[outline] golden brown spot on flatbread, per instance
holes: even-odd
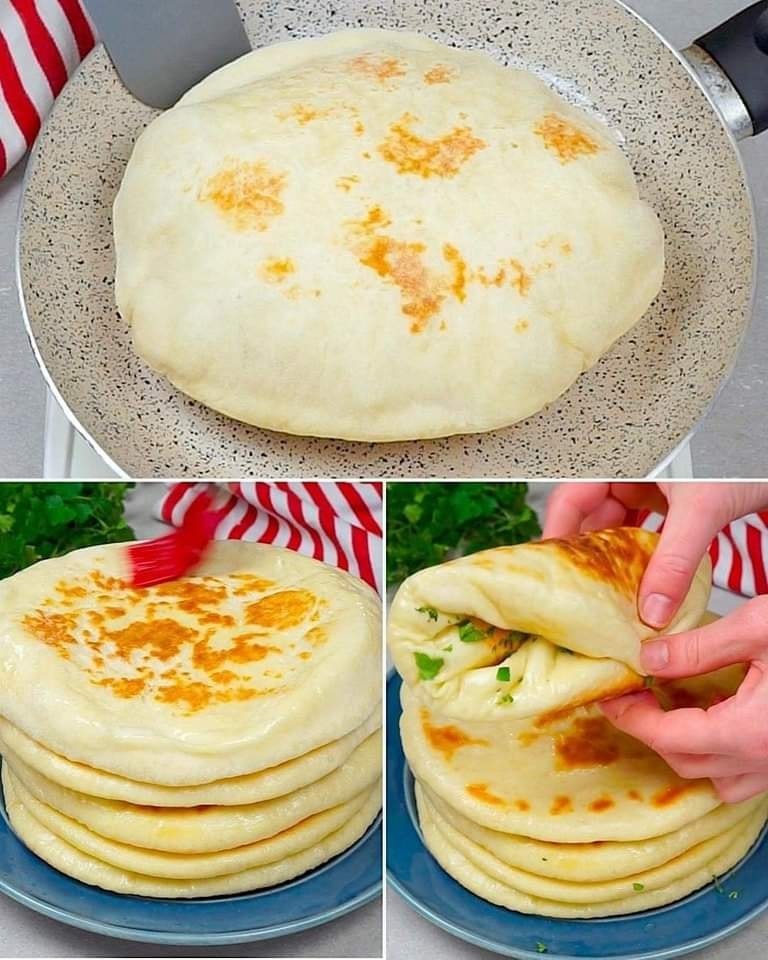
[[[528,545],[535,548],[544,545],[549,549],[557,551],[570,566],[598,581],[609,584],[634,603],[636,599],[639,586],[656,544],[656,537],[643,531],[626,528],[616,528],[559,540],[533,541]]]
[[[451,178],[457,175],[465,164],[479,151],[488,147],[484,141],[474,136],[469,127],[456,127],[442,136],[431,140],[419,136],[411,128],[419,119],[414,115],[406,112],[400,120],[390,125],[388,135],[377,150],[385,160],[393,164],[400,174],[412,174],[427,179],[433,176]]]
[[[281,198],[286,182],[286,175],[272,170],[263,161],[228,161],[230,163],[208,179],[198,195],[199,201],[212,203],[220,214],[224,216],[234,229],[264,231],[269,227],[273,219],[284,212],[284,205]]]
[[[530,731],[523,731],[517,735],[517,740],[522,747],[529,747],[540,738],[541,734]]]
[[[528,812],[531,808],[530,803],[524,800],[518,799],[514,801],[514,805],[518,811],[523,812]]]
[[[567,730],[557,735],[555,741],[556,769],[561,770],[583,769],[599,766],[606,766],[616,761],[621,754],[615,731],[609,721],[601,717],[577,717]]]
[[[563,795],[557,795],[554,799],[550,808],[550,815],[556,816],[568,813],[573,812],[573,805],[570,797]]]
[[[306,619],[313,610],[317,601],[315,594],[305,589],[286,590],[271,594],[247,606],[246,611],[246,624],[268,628],[284,629],[296,626]]]
[[[467,265],[457,248],[450,244],[443,245],[443,257],[451,266],[453,270],[453,278],[451,284],[451,290],[453,294],[459,302],[464,302],[466,298],[467,272]]]
[[[501,798],[494,794],[488,789],[488,785],[484,783],[476,783],[467,785],[466,790],[472,797],[486,804],[498,806],[506,806],[506,802]]]
[[[392,81],[405,75],[406,69],[404,62],[394,57],[377,56],[370,53],[366,53],[353,58],[347,62],[347,69],[350,73],[373,79],[382,85],[388,86]]]
[[[598,813],[603,813],[615,806],[615,802],[611,797],[604,795],[592,801],[588,806],[588,808],[591,812]]]
[[[294,120],[298,123],[303,126],[315,120],[326,118],[332,114],[334,108],[318,108],[303,104],[295,104],[288,110],[277,114],[279,120]]]
[[[66,599],[75,598],[81,598],[87,596],[87,591],[84,587],[74,584],[67,583],[66,581],[62,581],[55,586],[56,592]]]
[[[360,177],[356,175],[340,176],[336,181],[336,186],[340,189],[349,193],[353,186],[360,182]]]
[[[115,696],[124,699],[131,699],[139,695],[145,689],[147,681],[142,678],[123,679],[107,678],[102,678],[104,679],[91,681],[97,685],[109,687]]]
[[[265,260],[260,269],[260,274],[266,282],[278,284],[284,282],[286,278],[296,272],[296,266],[292,259],[288,257],[279,258],[275,257]]]
[[[673,805],[682,797],[687,793],[701,786],[706,781],[697,780],[670,786],[652,795],[651,800],[652,805],[661,808]]]
[[[280,648],[255,642],[253,640],[264,639],[264,635],[253,633],[244,633],[234,637],[231,647],[216,648],[211,646],[210,638],[206,637],[196,642],[193,647],[192,660],[196,667],[209,673],[220,668],[224,663],[229,662],[242,664],[260,661],[267,657],[271,653],[280,653]]]
[[[514,329],[518,333],[522,333],[526,331],[529,327],[529,321],[526,319],[521,319],[515,323]]]
[[[211,678],[215,683],[227,685],[239,679],[237,674],[229,670],[225,670],[212,673]]]
[[[275,581],[248,573],[238,573],[230,575],[229,579],[237,581],[241,584],[233,592],[234,596],[243,596],[253,592],[263,592],[276,586]]]
[[[483,286],[500,288],[508,284],[518,291],[521,297],[527,297],[533,282],[532,276],[518,260],[514,259],[501,261],[495,272],[490,273],[482,266],[478,268],[473,278]]]
[[[454,753],[465,746],[488,746],[488,741],[471,737],[455,725],[437,726],[432,724],[427,710],[422,709],[420,713],[423,731],[428,742],[433,749],[443,754],[449,762],[452,758]]]
[[[104,615],[111,619],[121,618],[119,617],[125,616],[126,612],[125,608],[121,607],[109,606],[104,607]]]
[[[457,74],[456,70],[444,64],[436,64],[423,74],[423,81],[428,85],[444,84],[449,83],[456,78]]]
[[[206,607],[217,605],[226,598],[227,592],[223,584],[212,585],[196,578],[174,580],[160,584],[153,588],[153,595],[159,598],[171,598],[179,609],[195,614],[207,612]]]
[[[535,134],[542,138],[547,149],[555,153],[563,164],[576,160],[580,156],[593,155],[599,152],[600,148],[599,144],[584,131],[569,121],[554,114],[548,114],[540,120],[534,129]]]
[[[643,798],[641,793],[635,789],[631,789],[627,791],[627,796],[632,800],[640,802]]]
[[[328,639],[328,631],[321,627],[314,627],[306,634],[305,639],[311,645],[315,647],[326,643]]]
[[[356,120],[353,126],[353,130],[356,136],[361,136],[365,131],[365,127],[361,120]]]
[[[75,614],[50,614],[37,612],[23,616],[22,623],[26,630],[45,644],[54,648],[63,659],[69,659],[70,655],[68,648],[77,642],[72,632],[76,625],[77,621]]]
[[[103,631],[102,639],[114,645],[113,655],[128,662],[136,652],[144,653],[164,662],[168,661],[179,654],[183,646],[193,640],[196,634],[195,630],[169,618],[148,621],[137,621],[118,631]]]

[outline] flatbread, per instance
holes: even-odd
[[[464,817],[422,785],[421,791],[428,799],[429,805],[453,828],[486,850],[503,863],[531,874],[590,886],[649,871],[669,862],[699,844],[722,835],[743,821],[760,807],[766,806],[763,796],[736,804],[722,804],[704,816],[671,833],[639,841],[619,841],[586,843],[548,842],[488,829]]]
[[[0,714],[29,737],[67,759],[134,780],[174,787],[209,783],[270,768],[342,738],[365,722],[380,699],[380,607],[375,593],[359,579],[294,552],[260,544],[234,541],[215,543],[191,576],[155,587],[135,591],[126,584],[124,544],[92,547],[34,565],[0,583]]]
[[[236,419],[291,433],[371,441],[403,440],[494,429],[528,417],[561,394],[641,318],[662,287],[665,242],[659,219],[639,195],[632,169],[607,127],[568,103],[531,73],[502,67],[483,53],[456,50],[411,33],[355,29],[256,50],[204,80],[145,130],[136,145],[114,205],[117,305],[132,329],[136,352],[189,396]]]
[[[619,528],[557,540],[533,542],[481,552],[415,573],[399,589],[390,611],[388,638],[395,665],[418,700],[447,717],[473,721],[511,721],[598,700],[643,687],[639,656],[642,643],[660,634],[640,621],[637,606],[638,589],[651,556],[658,543],[658,534],[636,528]],[[698,568],[688,595],[665,634],[696,627],[705,611],[711,590],[711,563],[706,556]]]
[[[570,919],[605,917],[636,913],[671,903],[704,886],[716,877],[725,873],[745,856],[757,839],[765,825],[766,811],[764,807],[749,816],[746,823],[729,832],[729,843],[725,850],[717,855],[699,862],[694,858],[686,874],[655,890],[632,891],[623,897],[599,902],[575,903],[532,896],[498,879],[499,873],[505,873],[502,864],[481,847],[464,838],[424,803],[419,801],[419,816],[426,846],[444,869],[470,891],[490,902],[523,913]]]
[[[9,751],[3,758],[13,773],[36,799],[76,821],[101,836],[130,845],[180,854],[208,853],[235,848],[274,836],[318,813],[347,802],[373,785],[381,777],[381,733],[377,730],[336,770],[319,780],[285,796],[255,804],[223,807],[211,806],[178,809],[147,807],[91,797],[59,786],[28,767]]]
[[[551,842],[584,843],[603,841],[641,841],[685,828],[721,805],[710,780],[683,780],[652,749],[617,730],[593,704],[561,714],[513,723],[469,723],[442,718],[417,702],[406,686],[402,688],[403,711],[400,728],[405,754],[415,777],[467,819],[493,830]],[[708,694],[714,701],[731,695],[744,677],[742,666],[719,671],[707,683]],[[673,685],[688,705],[707,705],[684,680]]]
[[[13,774],[7,764],[3,766],[3,784],[34,818],[58,837],[83,853],[128,872],[169,879],[206,879],[238,873],[260,866],[273,863],[309,849],[339,829],[381,790],[380,782],[348,801],[307,818],[287,830],[266,839],[228,850],[204,854],[176,854],[123,844],[101,836],[36,799]]]
[[[341,827],[307,849],[276,861],[222,876],[195,880],[163,879],[125,871],[85,853],[52,832],[21,803],[10,785],[6,793],[6,805],[11,825],[23,843],[38,856],[61,872],[85,883],[118,893],[150,897],[175,898],[193,898],[232,894],[273,886],[291,880],[346,850],[362,836],[375,818],[380,807],[380,790],[372,790],[364,805]]]
[[[377,705],[370,717],[360,726],[344,737],[284,763],[258,772],[211,783],[190,786],[170,787],[131,780],[66,759],[26,736],[22,731],[0,718],[0,752],[11,752],[32,769],[61,786],[95,797],[125,801],[133,804],[180,808],[202,805],[235,805],[255,803],[285,795],[322,778],[344,763],[354,750],[381,725],[381,705]]]

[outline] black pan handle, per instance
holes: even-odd
[[[768,129],[768,0],[761,0],[698,39],[695,43],[708,53],[726,75],[741,98],[752,120],[753,134],[757,134]]]

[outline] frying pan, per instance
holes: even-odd
[[[659,213],[666,231],[668,263],[663,291],[647,316],[561,398],[527,421],[493,433],[418,442],[369,444],[287,436],[235,422],[182,395],[132,353],[129,330],[114,306],[110,208],[135,139],[155,113],[125,91],[103,47],[93,51],[64,90],[41,133],[27,172],[19,223],[18,272],[29,333],[43,373],[74,424],[118,471],[137,477],[162,476],[488,476],[642,476],[650,473],[688,437],[725,381],[750,318],[754,276],[754,227],[751,203],[736,140],[768,126],[768,55],[768,1],[759,3],[708,36],[686,58],[670,48],[647,24],[615,0],[456,0],[238,0],[253,47],[349,27],[377,27],[418,31],[455,46],[485,50],[503,63],[532,69],[572,100],[606,121],[624,145],[645,196]]]

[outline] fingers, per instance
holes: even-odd
[[[648,673],[661,678],[679,678],[700,675],[729,665],[748,662],[768,654],[768,597],[758,597],[743,605],[727,616],[707,626],[647,642],[642,645],[640,655],[641,664]]]
[[[742,757],[737,757],[712,754],[665,754],[663,758],[678,775],[686,779],[722,779],[731,778],[752,772],[755,762]]]
[[[609,498],[602,503],[582,521],[580,529],[582,533],[597,531],[620,526],[625,523],[627,512],[626,507],[617,501]]]
[[[752,798],[768,790],[768,771],[730,777],[713,779],[713,784],[720,799],[726,803],[738,803]]]
[[[691,753],[695,754],[734,753],[731,731],[728,724],[719,724],[712,714],[700,709],[688,708],[665,712],[649,690],[600,703],[601,710],[617,728],[643,742],[656,752],[664,755]]]
[[[609,495],[610,483],[563,483],[558,486],[549,499],[543,535],[545,539],[568,536],[580,532],[583,520],[603,503]]]

